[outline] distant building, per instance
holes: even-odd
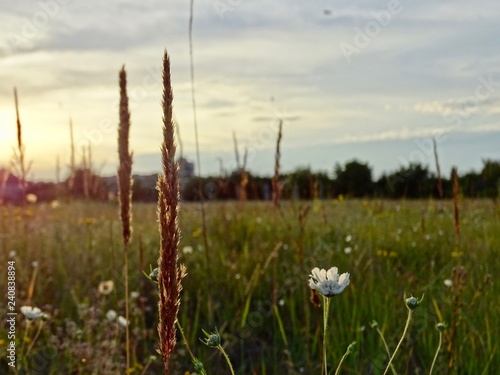
[[[178,159],[179,167],[180,190],[181,192],[183,191],[185,187],[194,176],[195,172],[195,164],[182,157]]]

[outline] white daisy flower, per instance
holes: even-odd
[[[184,246],[182,250],[183,253],[185,254],[189,254],[193,253],[193,247],[191,246]]]
[[[106,314],[106,318],[110,321],[112,321],[116,319],[117,318],[117,314],[116,311],[111,309],[112,310],[109,310]]]
[[[36,203],[38,199],[36,195],[31,193],[30,193],[26,195],[26,201],[31,204],[35,204]]]
[[[444,281],[444,285],[448,287],[452,287],[453,283],[454,282],[450,279],[445,279]]]
[[[139,296],[140,295],[138,291],[132,291],[130,294],[130,298],[133,299],[137,299]]]
[[[48,318],[48,315],[42,312],[38,307],[27,306],[23,306],[20,308],[21,312],[21,313],[25,315],[27,319],[32,320],[40,318]]]
[[[120,315],[117,319],[118,324],[123,327],[127,327],[125,326],[129,325],[129,323],[125,317],[121,316]]]
[[[326,297],[331,297],[335,295],[339,294],[349,285],[350,281],[349,279],[350,275],[349,273],[344,273],[339,275],[337,267],[333,267],[328,270],[322,269],[321,270],[316,266],[311,272],[309,283],[310,288],[316,290]]]
[[[112,291],[114,287],[114,281],[113,280],[109,280],[100,282],[98,288],[98,292],[103,295],[109,295]]]

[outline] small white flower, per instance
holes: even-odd
[[[11,250],[9,253],[9,258],[13,258],[16,257],[17,254],[15,250]]]
[[[110,321],[112,321],[116,319],[117,318],[117,314],[115,310],[109,310],[106,314],[106,318]]]
[[[352,239],[352,234],[351,236],[350,234],[346,236],[345,240],[346,242],[350,242]]]
[[[133,299],[137,299],[139,297],[140,293],[137,291],[132,291],[130,294],[130,298]]]
[[[117,319],[118,324],[123,327],[127,327],[125,326],[129,325],[129,323],[125,317],[121,316],[120,315]]]
[[[32,264],[33,269],[34,268],[38,268],[39,263],[37,262],[39,261],[33,261]]]
[[[22,306],[20,309],[22,313],[23,314],[30,320],[31,320],[39,318],[46,318],[49,316],[48,315],[44,313],[37,307],[26,306]]]
[[[445,279],[444,281],[444,285],[448,287],[452,287],[453,284],[452,280],[448,279]]]
[[[107,295],[111,293],[114,287],[114,281],[112,280],[107,280],[109,281],[104,281],[100,283],[98,287],[98,291],[100,294]]]
[[[36,195],[31,193],[26,195],[26,201],[31,204],[32,204],[36,203],[38,199]]]
[[[347,247],[344,249],[344,253],[346,254],[350,254],[352,251],[352,247]]]
[[[57,209],[60,205],[59,201],[57,200],[53,200],[50,204],[51,208],[53,209]]]
[[[193,253],[193,247],[191,246],[184,246],[182,250],[184,254],[189,254]]]
[[[339,275],[337,267],[333,267],[328,270],[322,269],[321,270],[316,266],[311,272],[309,283],[310,288],[316,290],[326,297],[331,297],[335,295],[339,294],[349,285],[350,281],[349,279],[350,275],[349,273],[344,273]]]
[[[239,280],[241,277],[242,276],[238,273],[236,274],[235,274],[234,278],[235,276],[235,279]]]
[[[279,306],[284,306],[285,304],[285,300],[284,299],[280,299],[278,302]]]

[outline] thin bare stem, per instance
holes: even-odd
[[[401,338],[397,345],[395,350],[394,352],[389,360],[388,364],[383,374],[384,375],[386,375],[398,351],[403,341],[406,336],[408,329],[410,325],[412,314],[412,310],[408,308],[408,315],[404,330]]]
[[[433,360],[429,374],[430,375],[432,375],[435,364],[437,360],[442,343],[442,338],[443,334],[440,330],[439,333],[439,340],[437,349]]]
[[[441,174],[440,167],[437,150],[437,144],[435,138],[433,138],[433,145],[435,160],[437,175],[438,184],[438,188],[439,198],[442,199],[444,194],[443,192],[443,188]]]
[[[377,326],[376,330],[379,335],[380,336],[387,354],[388,354],[389,360],[391,356],[390,351],[384,336],[380,329]],[[390,365],[392,373],[395,375],[397,375],[393,365],[392,364]]]
[[[189,41],[190,63],[191,86],[192,102],[193,115],[195,135],[197,166],[197,174],[199,182],[198,188],[199,192],[200,205],[202,220],[202,232],[205,250],[205,255],[207,278],[207,282],[210,283],[210,278],[208,277],[211,273],[210,268],[210,252],[207,231],[205,206],[201,174],[201,162],[199,142],[198,131],[196,106],[195,93],[194,65],[193,50],[193,40],[192,36],[193,32],[194,6],[194,0],[190,0],[189,34]],[[209,292],[207,299],[208,304],[209,324],[211,324],[213,320],[212,301],[211,293]],[[208,290],[211,290],[210,285]]]
[[[275,156],[274,176],[272,182],[272,197],[273,203],[276,208],[280,207],[281,188],[279,184],[280,160],[280,145],[282,137],[282,127],[283,121],[281,118],[279,121],[278,139],[277,137]]]

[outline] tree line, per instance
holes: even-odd
[[[290,173],[280,175],[281,195],[283,199],[323,199],[343,197],[358,198],[387,198],[391,199],[452,198],[453,194],[453,179],[452,172],[448,175],[440,178],[426,166],[419,163],[414,163],[407,166],[401,166],[396,170],[389,173],[384,173],[379,179],[374,179],[372,169],[368,163],[354,159],[342,165],[337,163],[333,169],[332,173],[313,171],[309,168],[298,168]],[[227,176],[200,178],[193,178],[182,190],[182,199],[187,200],[198,200],[202,194],[205,199],[238,199],[240,192],[241,171],[236,171]],[[463,196],[475,198],[498,198],[500,193],[500,161],[488,160],[483,160],[483,166],[480,172],[472,171],[458,176],[460,192]],[[247,172],[246,197],[251,200],[270,200],[272,178],[257,176]]]
[[[353,159],[342,165],[337,163],[330,173],[323,171],[314,171],[309,168],[298,168],[291,172],[279,175],[279,183],[282,199],[333,199],[341,196],[345,198],[381,198],[396,199],[451,198],[453,194],[453,177],[451,172],[446,176],[440,178],[425,165],[416,163],[405,165],[374,180],[372,168],[368,163]],[[202,197],[206,200],[272,200],[272,177],[259,176],[240,169],[224,175],[188,179],[181,182],[181,199],[185,201],[196,201]],[[72,176],[60,182],[50,182],[28,183],[26,192],[37,195],[39,201],[49,201],[62,198],[75,199],[107,200],[114,199],[118,191],[116,177],[102,177],[87,168],[77,168]],[[460,194],[465,197],[476,198],[489,198],[496,199],[500,197],[500,161],[485,159],[481,171],[471,171],[458,176]],[[157,199],[156,185],[157,174],[146,176],[134,175],[132,193],[134,201],[153,202]],[[11,184],[18,186],[14,179]],[[10,179],[16,178],[11,175]]]

